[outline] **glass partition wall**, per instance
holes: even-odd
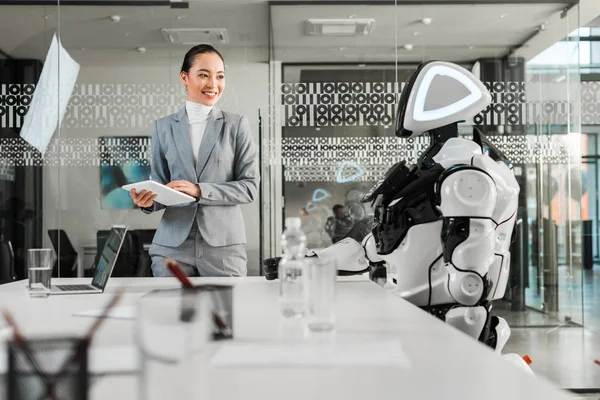
[[[0,171],[0,284],[27,277],[26,258],[28,249],[42,247],[49,239],[44,227],[45,218],[58,218],[57,201],[48,199],[42,191],[46,171],[39,148],[32,145],[21,137],[26,131],[33,132],[39,129],[57,125],[57,108],[48,105],[58,100],[57,91],[43,93],[47,103],[38,108],[38,117],[35,126],[27,128],[24,124],[26,115],[32,102],[33,94],[41,77],[45,58],[58,25],[58,6],[25,7],[0,5]],[[55,82],[56,74],[46,76]]]
[[[55,249],[58,258],[54,272],[56,276],[93,275],[96,258],[112,225],[126,225],[129,230],[112,276],[147,276],[151,274],[148,250],[163,212],[146,215],[136,208],[122,185],[150,178],[152,123],[185,107],[186,94],[179,75],[185,53],[195,44],[210,43],[222,53],[226,66],[226,89],[217,107],[247,117],[257,146],[260,141],[260,117],[268,112],[268,9],[266,4],[238,4],[215,1],[189,1],[186,8],[172,8],[164,2],[120,5],[0,5],[1,68],[2,178],[0,191],[3,214],[4,243],[10,242],[14,251],[15,272],[6,273],[21,278],[26,274],[23,258],[24,249],[43,246]],[[242,207],[247,233],[248,274],[259,274],[260,218],[258,199]],[[37,107],[36,117],[47,111],[53,122],[42,127],[37,118],[32,118],[31,136],[26,140],[21,129],[25,116],[31,109],[34,90],[44,94],[42,107]]]
[[[535,347],[529,340],[561,328],[580,327],[585,323],[582,298],[582,244],[581,127],[579,58],[578,5],[570,3],[451,4],[419,5],[392,2],[373,4],[351,2],[335,4],[276,2],[271,5],[270,98],[269,132],[264,141],[263,189],[268,200],[262,205],[265,217],[263,251],[273,256],[280,255],[279,240],[285,217],[300,216],[311,248],[326,247],[346,235],[361,240],[370,230],[373,210],[359,199],[395,163],[404,159],[412,164],[429,143],[428,138],[400,139],[393,134],[399,93],[410,75],[422,61],[440,60],[458,63],[480,78],[492,94],[492,104],[471,120],[460,124],[460,134],[468,138],[478,128],[511,159],[520,188],[518,222],[513,238],[510,281],[504,299],[496,302],[495,311],[506,318],[514,330],[508,350],[538,355],[538,372],[560,382],[560,373],[549,367],[553,361],[549,342]],[[550,58],[543,54],[553,43],[541,44],[539,34],[551,29],[564,45]],[[331,228],[337,210],[341,210],[335,228]]]

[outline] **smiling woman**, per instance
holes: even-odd
[[[196,198],[196,202],[183,206],[167,207],[154,201],[156,194],[144,190],[138,193],[131,191],[133,202],[147,214],[166,208],[149,252],[152,257],[152,268],[154,276],[170,276],[164,261],[169,258],[177,260],[189,276],[239,276],[246,275],[245,229],[240,204],[253,202],[257,193],[259,177],[256,158],[257,152],[247,118],[220,110],[215,105],[225,89],[225,69],[223,57],[213,46],[202,44],[192,48],[185,55],[180,74],[180,78],[187,91],[186,106],[178,112],[156,121],[152,144],[152,158],[151,179]]]
[[[207,106],[211,106],[215,104],[222,94],[225,87],[225,73],[224,61],[222,56],[213,46],[202,44],[191,48],[185,56],[180,75],[182,81],[188,93],[188,100],[197,103]]]

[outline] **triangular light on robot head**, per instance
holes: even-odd
[[[468,76],[455,69],[442,65],[435,65],[426,71],[417,93],[414,106],[413,117],[414,121],[429,121],[438,120],[456,114],[477,102],[482,96],[482,92],[473,80]]]

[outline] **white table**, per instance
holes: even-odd
[[[211,399],[345,399],[476,399],[497,400],[516,399],[568,399],[574,397],[542,379],[524,373],[515,366],[495,355],[491,350],[362,277],[342,279],[338,286],[337,326],[336,341],[398,341],[410,362],[410,367],[290,368],[209,368],[202,385]],[[157,287],[178,287],[173,278],[112,278],[104,294],[90,295],[52,296],[46,299],[30,299],[22,281],[0,286],[0,304],[11,311],[27,336],[82,334],[92,323],[93,319],[70,316],[73,312],[101,308],[121,285],[129,287],[120,305],[134,304],[141,295]],[[234,301],[234,321],[235,341],[239,343],[272,343],[278,340],[277,333],[280,322],[277,300],[277,281],[270,282],[261,277],[243,278],[194,278],[195,282],[235,284]],[[101,377],[91,388],[91,399],[136,399],[137,381],[134,374]],[[133,345],[134,321],[107,319],[92,344],[96,348]],[[84,283],[88,279],[62,279],[52,283]]]

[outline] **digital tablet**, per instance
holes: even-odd
[[[151,191],[158,196],[153,200],[166,206],[170,206],[188,203],[197,201],[194,197],[185,194],[152,180],[147,180],[122,186],[123,189],[129,191],[135,189],[137,194],[138,193],[143,190]]]

